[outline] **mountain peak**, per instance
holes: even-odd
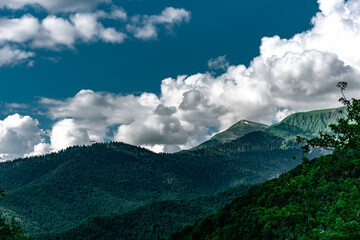
[[[245,135],[252,132],[259,131],[263,131],[268,128],[268,126],[263,124],[258,123],[243,119],[236,123],[226,130],[215,135],[209,140],[203,143],[197,147],[192,150],[197,149],[215,145],[226,143],[234,140],[244,136]]]

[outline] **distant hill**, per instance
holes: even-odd
[[[192,180],[199,177],[185,167],[186,173],[182,173],[177,164],[165,155],[159,155],[144,149],[120,143],[111,143],[107,144],[96,144],[86,147],[72,147],[58,154],[52,154],[41,157],[22,159],[0,164],[1,173],[16,166],[20,166],[14,174],[0,175],[0,181],[5,183],[10,180],[12,184],[3,186],[7,192],[7,196],[0,200],[0,205],[4,208],[15,213],[27,222],[36,222],[38,226],[26,226],[31,232],[54,231],[63,229],[71,226],[90,215],[97,215],[126,212],[150,201],[170,199],[184,199],[207,193],[207,190],[200,187],[201,183]],[[32,172],[27,170],[37,167],[44,175],[34,177],[26,185],[22,177],[16,178],[18,172],[23,172],[26,179],[30,179]],[[38,162],[56,162],[53,158],[58,159],[59,155],[63,161],[55,169],[46,164],[40,166]],[[11,189],[12,185],[21,187]]]
[[[249,133],[257,131],[262,131],[268,128],[268,126],[263,124],[253,122],[246,120],[240,120],[240,121],[233,125],[231,127],[224,131],[219,133],[214,136],[209,140],[192,149],[192,150],[210,146],[226,143],[241,137]]]
[[[4,184],[7,196],[0,200],[0,206],[9,217],[14,216],[21,220],[26,230],[33,233],[61,231],[78,223],[83,219],[92,215],[98,215],[121,214],[152,201],[183,199],[189,199],[201,195],[214,193],[225,188],[242,184],[251,184],[260,182],[275,177],[299,164],[289,156],[300,155],[300,150],[296,149],[283,150],[278,148],[281,139],[268,135],[261,136],[262,132],[257,132],[226,144],[219,145],[208,149],[201,149],[187,153],[171,154],[156,154],[144,149],[120,143],[96,144],[85,147],[72,147],[58,154],[52,154],[41,157],[22,159],[0,164],[0,172],[7,173],[0,176],[0,182],[10,184]],[[37,169],[43,174],[33,174],[32,169]],[[9,173],[7,169],[17,169]]]
[[[209,195],[221,190],[238,185],[259,183],[277,177],[295,167],[299,164],[299,160],[293,160],[291,156],[301,157],[301,151],[298,146],[292,142],[287,142],[287,148],[283,147],[287,139],[278,136],[293,136],[298,125],[306,136],[306,129],[311,130],[310,136],[318,128],[305,126],[313,126],[314,115],[310,112],[301,114],[292,120],[291,116],[280,123],[271,131],[257,131],[251,132],[231,141],[189,151],[172,154],[157,154],[142,148],[120,143],[106,143],[80,147],[72,147],[60,152],[42,156],[16,160],[0,164],[0,182],[6,191],[7,196],[0,200],[0,209],[8,217],[16,217],[21,220],[26,230],[32,233],[63,231],[79,223],[84,219],[93,215],[99,215],[122,214],[154,201],[179,200],[187,200],[195,198],[201,195]],[[246,125],[244,121],[225,134],[220,135],[220,139],[230,138],[242,135],[234,130]],[[327,126],[329,121],[334,118],[325,118],[322,126]],[[254,123],[255,128],[259,127],[263,130],[266,126]],[[323,113],[317,116],[329,116]],[[304,119],[303,125],[299,119]]]

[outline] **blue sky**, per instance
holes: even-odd
[[[175,77],[181,74],[189,75],[207,71],[207,61],[212,58],[225,55],[232,64],[248,64],[259,52],[260,39],[264,36],[279,35],[286,38],[309,28],[311,17],[317,12],[317,3],[313,1],[294,1],[278,0],[269,2],[265,0],[257,1],[244,0],[210,1],[147,1],[113,1],[126,10],[129,16],[140,14],[159,14],[165,7],[183,8],[191,12],[191,21],[175,27],[171,34],[165,30],[161,29],[157,40],[147,40],[129,39],[121,44],[104,43],[102,42],[90,44],[83,43],[75,44],[75,49],[65,49],[58,51],[40,49],[36,51],[33,67],[27,67],[26,63],[13,66],[5,66],[0,69],[0,76],[6,84],[0,91],[3,102],[14,102],[27,103],[38,100],[33,97],[67,98],[74,95],[82,89],[91,89],[97,91],[107,91],[126,94],[130,93],[149,92],[160,93],[160,81],[167,77]],[[47,58],[56,59],[56,64]],[[18,11],[17,16],[26,12]],[[124,25],[120,22],[119,26]]]
[[[360,56],[357,52],[360,35],[360,0],[312,0],[300,1],[276,0],[272,1],[228,0],[224,1],[212,0],[133,1],[99,0],[5,0],[0,3],[0,77],[2,84],[0,91],[0,158],[7,159],[55,151],[74,145],[114,140],[143,146],[155,151],[173,152],[194,146],[225,129],[241,119],[246,119],[269,124],[278,121],[293,112],[340,106],[336,100],[339,96],[335,85],[337,81],[345,80],[349,82],[352,90],[349,95],[357,96]]]

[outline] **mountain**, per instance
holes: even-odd
[[[215,195],[203,196],[189,200],[171,200],[155,202],[147,204],[136,209],[123,214],[114,214],[106,216],[92,216],[86,219],[76,226],[60,233],[54,233],[38,235],[39,240],[86,240],[84,239],[93,240],[109,239],[128,240],[135,240],[140,239],[145,240],[158,239],[167,237],[173,232],[187,225],[195,223],[197,219],[204,217],[213,213],[222,207],[236,197],[243,195],[249,188],[249,186],[241,185],[216,193]]]
[[[360,221],[359,217],[360,193],[360,99],[342,100],[348,111],[347,118],[340,119],[338,123],[329,127],[334,133],[320,135],[307,141],[306,149],[313,147],[329,147],[333,148],[332,154],[310,160],[306,158],[302,158],[302,164],[278,178],[253,187],[243,196],[236,199],[215,214],[199,220],[196,224],[186,227],[170,236],[168,240],[205,239],[209,240],[222,239],[226,240],[239,239],[250,240],[266,239],[360,239]]]
[[[309,118],[314,112],[298,114],[293,118],[285,119],[269,132],[262,124],[261,131],[251,132],[231,141],[189,151],[172,154],[157,154],[142,148],[120,143],[107,143],[73,147],[48,155],[15,160],[10,162],[0,163],[0,183],[6,191],[7,197],[0,199],[0,211],[9,218],[14,217],[20,220],[27,231],[32,233],[59,232],[78,224],[84,219],[93,215],[109,215],[114,214],[121,215],[155,201],[180,200],[188,200],[203,195],[210,195],[227,188],[245,184],[257,184],[276,177],[299,165],[300,160],[293,160],[291,156],[301,157],[301,151],[295,143],[289,143],[283,148],[285,139],[277,135],[292,136],[296,132],[292,129],[318,129],[301,126],[314,126],[308,121],[313,121],[314,116]],[[230,132],[222,135],[222,139],[241,134],[234,127]],[[321,123],[325,127],[332,118],[326,118]],[[259,124],[248,124],[244,121],[237,126],[250,125],[259,126]],[[324,112],[322,116],[330,116]],[[315,126],[320,126],[318,121]],[[304,119],[302,125],[300,119]]]
[[[202,149],[188,153],[170,154],[157,154],[141,148],[119,143],[97,144],[84,147],[73,147],[59,153],[34,158],[22,159],[0,164],[0,180],[3,184],[8,196],[0,200],[0,207],[9,217],[13,216],[19,218],[27,231],[34,233],[61,231],[78,223],[83,219],[92,215],[122,214],[152,201],[183,199],[188,199],[207,194],[211,194],[231,186],[258,183],[277,176],[299,164],[288,156],[300,155],[300,150],[296,149],[279,150],[281,139],[261,132],[256,132],[231,142],[207,149]],[[34,175],[34,169],[38,169],[42,174]],[[11,168],[17,171],[8,172]]]
[[[279,123],[272,125],[264,131],[275,136],[281,137],[285,139],[294,139],[298,135],[308,138],[316,137],[320,131],[327,132],[331,131],[329,125],[337,123],[339,119],[345,117],[344,108],[336,108],[334,109],[329,109],[295,113],[289,116],[284,119]]]
[[[25,226],[30,232],[56,231],[72,226],[90,215],[99,215],[115,213],[122,213],[140,206],[150,201],[170,199],[181,199],[193,197],[207,193],[207,190],[201,187],[201,181],[192,181],[199,176],[185,166],[181,169],[165,155],[159,155],[144,149],[120,143],[110,143],[108,144],[96,144],[86,147],[73,147],[59,153],[36,158],[22,159],[0,164],[1,172],[5,172],[9,169],[18,167],[17,171],[12,174],[0,176],[1,182],[11,181],[11,184],[4,184],[4,188],[7,192],[7,196],[0,201],[0,206],[10,212],[14,212],[22,220],[34,224]],[[34,170],[36,166],[43,175],[31,178],[32,172],[27,170]],[[48,162],[60,163],[55,169],[46,164],[39,166],[38,162]],[[25,175],[25,179],[30,180],[27,184],[23,177],[15,178],[19,172],[27,172],[28,176]],[[12,190],[12,186],[21,186]],[[55,159],[63,159],[58,162]]]
[[[249,133],[257,131],[262,131],[268,128],[268,126],[263,124],[253,122],[246,120],[240,120],[240,121],[233,125],[225,131],[219,133],[214,136],[209,140],[205,142],[194,148],[192,149],[197,149],[210,146],[226,143],[241,137]]]
[[[259,131],[264,131],[272,135],[280,137],[286,140],[294,140],[297,135],[309,138],[316,136],[320,131],[329,132],[330,130],[329,125],[336,123],[341,118],[345,116],[344,109],[342,108],[335,108],[331,109],[327,109],[295,113],[287,117],[280,122],[271,126],[246,120],[241,120],[226,130],[217,134],[207,141],[189,150],[193,150],[230,142],[249,133]]]
[[[304,163],[293,170],[261,185],[252,187],[245,195],[236,199],[215,214],[199,220],[196,224],[186,227],[172,235],[169,240],[205,239],[210,240],[220,239],[225,240],[242,239],[246,240],[291,239],[360,239],[360,222],[359,217],[360,195],[360,186],[359,182],[360,172],[360,156],[359,152],[346,155],[330,155]]]

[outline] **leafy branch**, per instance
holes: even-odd
[[[344,106],[345,108],[346,117],[339,119],[338,123],[329,125],[329,126],[333,133],[328,133],[320,132],[318,137],[313,138],[308,140],[300,136],[297,137],[297,141],[307,143],[302,148],[305,153],[309,152],[313,148],[321,148],[329,150],[333,150],[333,154],[343,154],[353,152],[360,152],[360,99],[351,98],[350,100],[346,98],[344,92],[348,86],[348,82],[339,82],[336,86],[340,89],[342,96],[339,100]]]

